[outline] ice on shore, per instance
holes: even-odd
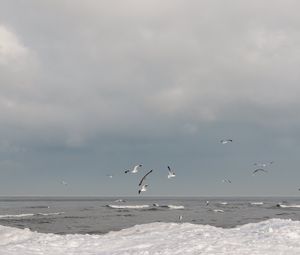
[[[35,255],[39,254],[50,255],[76,255],[93,255],[156,254],[204,254],[211,255],[215,254],[224,255],[251,255],[255,254],[272,255],[281,254],[296,255],[300,255],[300,222],[296,221],[277,219],[273,219],[257,223],[253,223],[230,229],[217,228],[209,225],[196,225],[188,223],[154,223],[139,225],[123,230],[102,235],[88,235],[74,234],[64,235],[46,234],[34,232],[27,229],[22,229],[0,226],[0,254],[7,255]]]

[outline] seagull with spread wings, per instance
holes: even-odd
[[[125,173],[129,173],[130,172],[134,174],[138,172],[139,168],[143,166],[142,164],[139,164],[135,166],[134,167],[132,170],[126,170]]]

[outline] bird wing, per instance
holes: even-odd
[[[254,174],[258,172],[259,171],[267,172],[268,171],[262,168],[260,168],[255,170],[254,169],[253,174]]]
[[[146,177],[152,172],[154,171],[152,170],[149,171],[149,172],[145,174],[139,183],[139,186],[141,186]]]

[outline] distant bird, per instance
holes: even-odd
[[[134,174],[138,172],[139,168],[142,167],[142,164],[141,164],[134,166],[135,167],[131,170],[126,170],[125,173],[126,173],[130,172]]]
[[[105,175],[110,178],[113,178],[113,175],[109,174]]]
[[[231,180],[227,179],[223,179],[222,182],[225,183],[231,183]]]
[[[151,170],[143,176],[139,183],[139,186],[141,186],[143,182],[149,174],[153,172],[153,169]]]
[[[67,186],[69,184],[65,181],[64,180],[60,181],[61,184]]]
[[[266,166],[270,165],[274,163],[274,161],[271,161],[267,163],[254,163],[255,166],[265,168],[263,167],[268,167]]]
[[[206,201],[206,206],[208,206],[210,202],[208,201]]]
[[[180,222],[183,220],[183,216],[181,214],[178,219]]]
[[[138,193],[139,195],[142,191],[143,192],[147,191],[148,184],[143,185],[139,190]]]
[[[257,168],[259,169],[255,169],[253,172],[253,176],[254,175],[259,172],[263,172],[267,173],[268,171],[262,168]]]
[[[168,177],[167,175],[168,179],[172,178],[176,176],[175,172],[172,172],[170,166],[168,166]]]
[[[232,139],[227,139],[219,141],[223,144],[226,144],[230,142],[234,142],[233,141]]]

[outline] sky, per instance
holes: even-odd
[[[208,0],[117,0],[113,1],[93,0],[84,1],[74,0],[28,0],[24,1],[2,0],[0,7],[0,196],[137,196],[137,185],[143,174],[153,168],[153,173],[147,177],[148,191],[139,196],[299,196],[300,180],[299,159],[300,151],[300,71],[300,2],[295,0],[236,1]],[[251,174],[255,169],[254,163],[274,161],[267,173]],[[139,174],[124,174],[125,169],[129,169],[137,164],[144,164]],[[168,164],[176,173],[176,178],[167,180],[167,168]],[[232,143],[222,145],[220,139],[233,139]],[[224,178],[230,179],[232,183],[221,183]],[[67,181],[67,186],[60,184],[61,180]],[[106,174],[113,174],[113,178],[108,178]]]

